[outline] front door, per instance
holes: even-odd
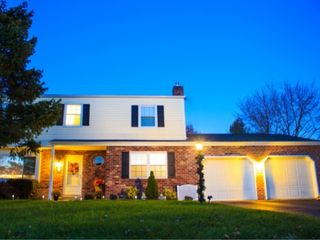
[[[63,193],[66,197],[66,195],[72,196],[81,195],[82,181],[82,166],[83,156],[81,155],[66,155],[65,169],[64,178],[64,189]]]

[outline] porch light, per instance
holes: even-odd
[[[61,173],[63,164],[60,160],[59,162],[56,162],[55,165],[57,173]]]
[[[262,173],[263,171],[264,163],[262,162],[255,162],[255,168],[257,173]]]
[[[199,151],[203,150],[203,144],[201,143],[196,143],[196,145],[195,146],[197,151]]]

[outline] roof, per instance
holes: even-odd
[[[184,99],[185,97],[186,96],[168,95],[79,95],[61,94],[45,94],[40,97],[42,98],[171,98]]]
[[[286,135],[276,134],[192,134],[188,136],[188,141],[197,141],[218,142],[318,142],[318,140],[311,139],[299,137],[295,137]]]

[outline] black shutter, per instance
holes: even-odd
[[[134,127],[138,127],[138,116],[139,114],[138,105],[132,105],[131,108],[131,126]]]
[[[90,116],[90,104],[83,104],[83,110],[82,121],[82,125],[85,126],[89,126]]]
[[[129,152],[122,152],[122,179],[128,179],[129,177]]]
[[[64,115],[64,104],[59,104],[60,110],[60,116],[56,124],[57,125],[63,126],[61,125],[63,125]]]
[[[175,176],[175,153],[173,152],[168,152],[168,178],[174,178]]]
[[[158,106],[157,107],[158,123],[158,127],[163,127],[165,126],[164,119],[164,106],[162,105],[160,105]]]

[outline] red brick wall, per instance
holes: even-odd
[[[94,193],[93,182],[95,178],[101,178],[105,179],[106,185],[106,197],[112,193],[117,195],[121,190],[134,185],[135,179],[121,179],[121,153],[131,151],[160,151],[175,152],[176,160],[176,177],[168,179],[158,180],[159,188],[168,187],[173,189],[180,184],[197,184],[198,177],[196,173],[196,167],[195,160],[196,152],[193,147],[177,147],[173,146],[155,147],[133,147],[115,146],[111,147],[107,147],[107,151],[66,151],[56,150],[56,158],[63,161],[65,154],[80,154],[84,156],[83,167],[83,185],[82,193]],[[205,147],[203,151],[206,155],[246,155],[254,160],[259,161],[270,155],[309,155],[316,163],[317,178],[320,179],[320,147],[316,146],[232,146],[228,147],[222,146],[216,147]],[[49,178],[50,158],[50,150],[43,150],[41,153],[41,166],[40,183],[43,194],[47,197]],[[264,175],[257,175],[257,191],[259,199],[265,199],[264,179]],[[63,178],[63,174],[55,174],[54,181],[54,189],[58,189],[62,192]],[[105,156],[105,163],[98,167],[93,164],[93,158],[98,155]],[[142,180],[145,187],[147,180]]]

